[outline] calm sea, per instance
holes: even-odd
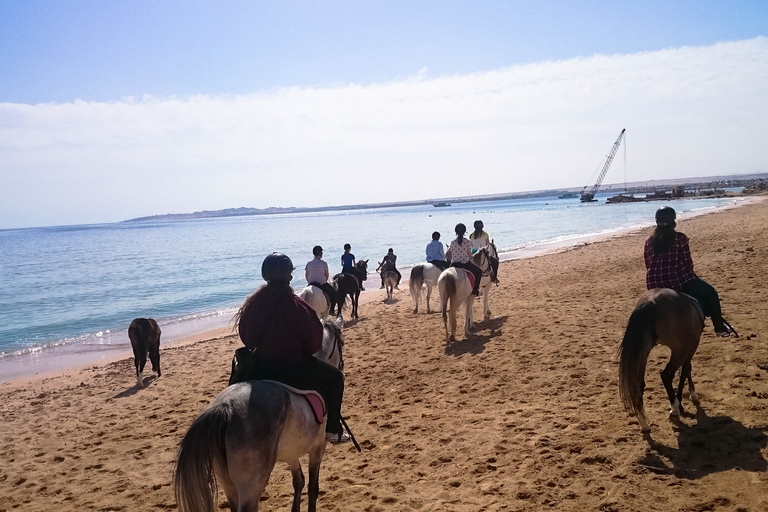
[[[243,299],[261,284],[260,263],[272,251],[284,252],[292,258],[297,269],[292,283],[297,290],[305,285],[303,267],[312,258],[311,249],[316,244],[322,245],[332,273],[339,272],[343,244],[350,243],[357,259],[370,259],[374,269],[389,247],[394,248],[401,268],[424,260],[424,250],[434,230],[441,232],[445,243],[450,241],[455,223],[464,222],[470,230],[474,220],[481,218],[500,251],[514,253],[590,235],[608,234],[651,224],[658,202],[610,205],[551,198],[465,203],[443,208],[429,206],[178,221],[117,223],[10,230],[0,230],[0,380],[90,362],[130,349],[125,329],[134,317],[153,317],[159,321],[166,341],[227,324]],[[672,205],[681,213],[694,214],[737,203],[738,199],[677,200]],[[378,288],[375,278],[368,288]]]

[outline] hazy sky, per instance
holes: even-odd
[[[497,193],[587,185],[622,128],[627,128],[627,180],[641,180],[768,171],[768,2],[634,2],[632,6],[602,2],[326,2],[0,1],[0,228],[115,221],[145,215],[234,207],[315,206]],[[625,171],[622,149],[605,182],[622,182]]]

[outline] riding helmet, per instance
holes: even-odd
[[[667,206],[665,206],[658,209],[655,215],[655,218],[657,225],[662,226],[675,225],[676,213],[674,209]]]
[[[274,252],[266,257],[263,262],[261,272],[263,280],[269,281],[281,281],[290,282],[292,278],[292,273],[294,269],[291,259],[287,256],[278,252]]]

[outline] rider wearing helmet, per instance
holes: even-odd
[[[462,223],[455,225],[455,231],[457,238],[451,242],[449,249],[451,253],[451,266],[468,270],[474,275],[475,281],[472,292],[475,296],[479,296],[479,288],[482,275],[482,270],[471,261],[471,253],[472,245],[470,241],[463,236],[466,232],[466,226]]]
[[[483,230],[484,226],[483,222],[477,219],[474,223],[474,231],[469,236],[469,238],[472,243],[472,250],[473,254],[483,247],[489,246],[490,240],[488,233]],[[498,285],[499,284],[498,273],[499,260],[489,254],[488,258],[490,262],[492,270],[492,281]]]
[[[379,264],[377,270],[378,272],[380,269],[381,279],[381,289],[385,288],[383,274],[388,271],[394,272],[397,276],[397,281],[395,287],[397,289],[399,289],[399,283],[401,279],[402,275],[396,268],[396,262],[397,256],[393,253],[393,249],[390,247],[387,253]]]
[[[236,316],[236,326],[241,340],[249,352],[246,364],[241,364],[240,358],[236,355],[237,365],[233,360],[233,371],[229,385],[246,380],[275,380],[296,388],[306,390],[316,390],[324,399],[328,412],[326,431],[328,440],[342,442],[349,440],[349,436],[343,433],[341,422],[341,406],[344,388],[344,375],[340,370],[312,356],[322,348],[323,328],[316,314],[307,303],[294,293],[290,285],[294,268],[289,256],[275,252],[266,257],[262,266],[262,277],[268,282],[248,297]]]
[[[327,295],[331,305],[336,303],[336,291],[329,282],[329,269],[327,263],[322,260],[323,251],[322,247],[318,245],[313,248],[314,259],[308,262],[305,267],[305,279],[309,286],[316,286],[322,289],[323,293]]]
[[[657,210],[655,217],[657,226],[652,236],[647,239],[644,246],[644,260],[646,268],[646,281],[647,289],[668,288],[691,295],[699,301],[706,316],[710,316],[717,336],[724,337],[729,336],[729,330],[723,321],[719,297],[714,287],[695,274],[689,247],[688,237],[684,234],[676,231],[676,213],[673,208],[665,206]]]

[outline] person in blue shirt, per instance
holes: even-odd
[[[356,269],[356,262],[354,254],[351,253],[351,245],[348,243],[344,245],[344,252],[341,257],[342,269],[342,273],[346,274],[350,274],[357,277],[360,278]],[[364,291],[361,279],[360,281],[360,290]]]
[[[426,261],[445,271],[448,266],[448,263],[445,258],[443,244],[439,241],[441,236],[439,232],[435,231],[432,235],[432,240],[426,247]]]

